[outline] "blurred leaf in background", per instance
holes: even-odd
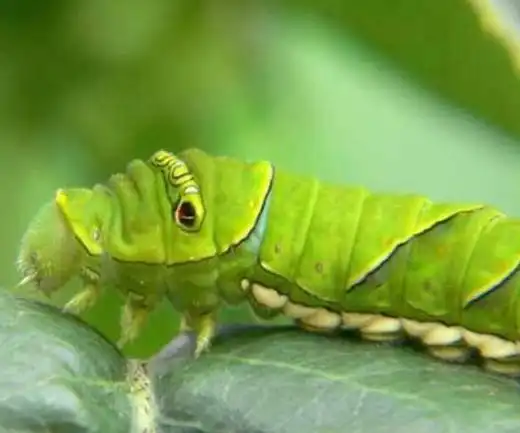
[[[520,158],[518,113],[520,90],[509,45],[487,31],[477,11],[489,11],[490,2],[451,0],[417,0],[346,2],[327,0],[320,2],[248,2],[142,0],[33,2],[26,0],[0,1],[0,120],[2,201],[5,205],[1,256],[3,285],[12,285],[17,277],[13,264],[21,235],[34,212],[60,187],[90,185],[124,169],[129,159],[148,156],[158,148],[179,149],[195,146],[216,154],[227,154],[249,159],[270,159],[280,167],[334,181],[361,183],[376,189],[423,192],[437,199],[483,201],[520,214],[518,165]],[[142,337],[127,350],[133,356],[148,356],[171,338],[179,319],[165,304],[153,316]],[[104,300],[85,317],[110,338],[117,339],[120,302],[118,295],[107,289]],[[250,320],[247,308],[224,313],[224,321]],[[76,289],[73,285],[54,300],[60,304]]]

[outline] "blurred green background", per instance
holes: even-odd
[[[289,1],[270,1],[72,0],[30,1],[0,0],[0,179],[5,222],[1,225],[3,285],[8,288],[18,280],[14,266],[19,240],[32,215],[60,187],[88,185],[101,181],[136,157],[146,158],[159,147],[177,151],[194,145],[210,152],[252,159],[269,159],[283,168],[334,181],[362,183],[375,189],[426,193],[436,199],[482,201],[520,215],[520,181],[517,168],[520,163],[520,88],[516,66],[516,34],[512,0],[441,0]],[[173,337],[179,319],[166,304],[153,315],[142,337],[126,350],[133,356],[148,356]],[[84,316],[110,338],[118,338],[120,299],[108,289],[102,302]],[[224,320],[250,320],[247,309],[224,312]],[[72,286],[54,300],[61,304],[77,288]]]

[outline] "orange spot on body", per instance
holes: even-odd
[[[390,247],[394,245],[394,239],[392,238],[385,238],[383,241],[383,246],[386,248]]]
[[[447,255],[448,249],[446,246],[442,245],[443,246],[439,246],[436,250],[437,254],[439,257],[443,257]]]
[[[497,267],[497,272],[502,273],[506,273],[511,271],[513,267],[511,264],[505,261],[502,261]]]

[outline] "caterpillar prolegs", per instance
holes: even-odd
[[[165,296],[183,317],[183,329],[190,328],[198,334],[196,355],[209,348],[220,306],[248,301],[257,315],[266,319],[282,313],[309,331],[331,332],[342,328],[356,329],[368,340],[388,341],[407,336],[420,340],[434,356],[452,361],[463,361],[473,352],[479,353],[489,369],[509,374],[520,374],[520,307],[517,293],[520,288],[520,219],[511,218],[490,207],[479,204],[434,203],[422,196],[373,193],[362,187],[326,184],[312,178],[277,170],[268,162],[243,162],[232,158],[212,156],[192,148],[177,155],[159,150],[146,161],[133,160],[124,173],[113,175],[106,184],[89,189],[59,190],[54,200],[42,208],[23,238],[18,263],[24,278],[49,295],[77,275],[85,288],[68,303],[68,310],[79,311],[95,303],[104,284],[118,288],[127,300],[121,321],[121,345],[136,337],[148,314]]]

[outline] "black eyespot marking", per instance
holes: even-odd
[[[176,208],[175,212],[175,216],[178,223],[188,228],[194,227],[196,220],[196,212],[195,208],[191,202],[187,201],[181,201]]]

